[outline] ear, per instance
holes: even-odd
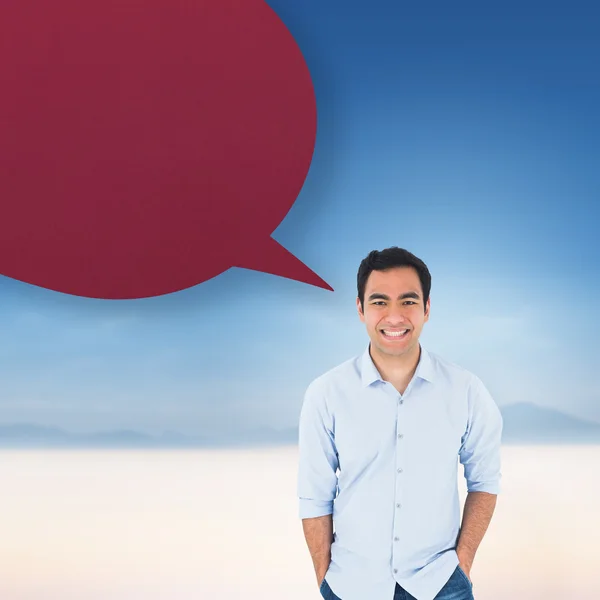
[[[365,321],[364,312],[361,306],[361,305],[359,297],[357,297],[356,302],[357,310],[360,320],[364,323]]]
[[[431,298],[429,297],[426,304],[425,311],[425,315],[424,322],[426,322],[429,320],[430,312],[430,308]]]

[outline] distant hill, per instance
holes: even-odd
[[[38,426],[34,424],[16,424],[0,425],[0,448],[173,448],[240,447],[272,445],[297,445],[298,431],[296,427],[280,430],[265,428],[234,434],[216,433],[212,436],[188,436],[175,432],[165,432],[161,435],[154,436],[132,430],[120,430],[83,434],[74,434],[59,428]],[[504,421],[502,444],[600,444],[600,424],[578,418],[531,403],[518,403],[503,407],[501,411]]]
[[[128,448],[177,447],[202,446],[207,441],[203,438],[193,438],[184,436],[175,432],[166,432],[160,436],[153,436],[131,430],[120,430],[82,434],[71,433],[61,429],[39,426],[34,424],[20,423],[21,424],[0,425],[0,448],[78,448],[82,447],[93,448]]]
[[[600,443],[600,424],[571,416],[556,410],[547,408],[531,403],[522,402],[505,406],[501,410],[504,422],[503,436],[502,441],[507,444],[549,444],[560,443],[579,444]]]
[[[187,436],[177,432],[165,432],[161,435],[154,436],[133,430],[119,430],[99,432],[87,434],[75,434],[59,428],[40,426],[28,423],[18,423],[16,424],[0,425],[0,448],[133,448],[147,449],[154,448],[185,448],[255,446],[278,444],[292,444],[297,442],[297,429],[279,431],[266,428],[249,431],[243,434],[232,435],[196,436]]]

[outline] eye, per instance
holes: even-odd
[[[413,301],[407,301],[403,304],[409,304],[413,305],[417,303]]]
[[[383,301],[375,301],[371,304],[376,305],[385,305],[385,302]]]

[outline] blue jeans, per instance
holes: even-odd
[[[471,581],[458,565],[450,578],[435,597],[435,600],[474,600]],[[396,583],[393,600],[417,600],[397,583]],[[333,592],[324,578],[320,590],[322,597],[326,600],[343,600],[336,596]]]

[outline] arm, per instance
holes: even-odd
[[[321,517],[309,518],[302,520],[303,529],[305,537],[313,563],[318,585],[320,586],[328,569],[331,559],[331,544],[333,540],[333,522],[332,515],[326,515]]]
[[[500,490],[501,467],[500,452],[503,423],[501,413],[488,391],[480,380],[474,377],[469,389],[468,398],[468,424],[459,453],[464,470],[468,493],[465,503],[461,528],[457,542],[456,550],[461,568],[470,578],[470,572],[476,552],[487,530],[496,506],[497,496]]]
[[[337,479],[338,457],[333,434],[333,418],[328,406],[321,386],[318,381],[312,383],[306,391],[300,416],[299,429],[299,457],[298,480],[299,513],[301,518],[305,537],[312,560],[319,585],[327,572],[331,558],[331,546],[333,539],[333,506],[337,488]]]
[[[484,492],[470,492],[467,496],[465,503],[462,523],[456,550],[459,560],[459,564],[468,577],[470,577],[470,572],[476,552],[484,536],[492,517],[496,505],[497,495]]]

